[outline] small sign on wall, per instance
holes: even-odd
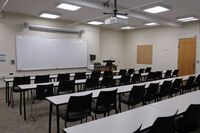
[[[0,54],[0,62],[5,62],[6,61],[5,58],[5,54]]]

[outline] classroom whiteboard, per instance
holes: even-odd
[[[78,39],[63,39],[47,38],[41,37],[21,36],[17,36],[16,39],[16,52],[17,70],[32,70],[49,69],[70,68],[80,68],[87,67],[87,41],[82,40]]]

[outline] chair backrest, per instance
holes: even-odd
[[[189,77],[186,84],[187,88],[190,89],[194,86],[195,76],[189,76]]]
[[[103,77],[103,78],[101,82],[101,88],[106,87],[110,87],[114,86],[114,81],[112,76],[108,77]]]
[[[139,86],[133,86],[133,88],[131,90],[129,97],[129,101],[134,101],[135,103],[136,104],[143,101],[144,100],[145,92],[145,85],[141,85]]]
[[[141,130],[140,132],[142,125],[140,125],[140,127],[132,133],[141,133]]]
[[[173,91],[177,91],[181,90],[182,84],[182,79],[175,79],[173,83],[172,84],[170,91],[173,92]]]
[[[158,117],[155,121],[150,129],[150,133],[175,133],[175,115],[171,116],[165,117]]]
[[[152,68],[151,67],[147,67],[145,70],[146,73],[152,72],[151,71]]]
[[[112,106],[116,106],[116,102],[117,88],[116,90],[108,91],[101,91],[99,94],[98,98],[97,99],[96,108],[98,108],[98,106],[108,107]]]
[[[103,76],[104,77],[113,76],[113,72],[111,71],[104,71]]]
[[[155,72],[156,74],[156,79],[162,79],[162,71],[157,71]]]
[[[88,89],[98,89],[99,85],[99,78],[89,78],[86,80],[85,87],[86,91]]]
[[[36,90],[36,95],[35,99],[40,100],[42,100],[46,98],[44,97],[53,96],[53,84],[47,84],[45,85],[37,85]]]
[[[172,70],[167,70],[165,74],[164,78],[170,78],[172,75]]]
[[[178,77],[179,70],[177,69],[175,69],[172,74],[172,77]]]
[[[172,81],[164,81],[160,88],[159,97],[163,97],[168,95],[170,92],[171,87],[172,83]]]
[[[141,80],[141,75],[139,74],[133,74],[131,81],[131,83],[136,84],[134,83],[139,83]]]
[[[91,94],[80,96],[71,96],[69,100],[66,113],[67,113],[66,118],[67,116],[66,120],[68,118],[68,114],[71,113],[79,113],[77,112],[82,113],[89,113],[91,110],[92,94],[91,92]]]
[[[195,81],[195,85],[198,87],[200,87],[200,74],[196,77]]]
[[[127,75],[128,74],[134,74],[134,70],[135,72],[134,68],[132,69],[128,69]]]
[[[126,85],[130,84],[130,79],[131,79],[130,75],[122,75],[121,79],[120,80],[120,85]]]
[[[57,81],[61,81],[70,80],[70,74],[68,73],[64,73],[62,74],[58,74]]]
[[[15,87],[19,85],[30,84],[30,76],[26,76],[22,77],[14,77],[13,83],[13,87]]]
[[[97,71],[95,70],[94,72],[93,70],[90,78],[100,78],[101,74],[101,71]]]
[[[147,81],[152,81],[156,79],[157,75],[157,73],[155,72],[149,72],[147,76]]]
[[[34,83],[43,83],[51,81],[50,80],[49,76],[50,77],[49,75],[37,75],[36,74]]]
[[[126,69],[120,69],[119,73],[117,74],[119,75],[123,75],[121,76],[126,75],[127,71]]]
[[[200,122],[200,114],[199,116],[200,108],[200,104],[191,104],[187,109],[184,114],[183,119],[184,125],[190,125],[195,124],[199,122]]]
[[[139,69],[139,74],[146,72],[145,71],[145,69]]]
[[[64,80],[66,81],[61,81],[59,82],[57,94],[64,93],[74,93],[75,91],[75,81],[73,80]]]
[[[158,95],[159,83],[152,83],[148,86],[147,91],[145,96],[145,100],[148,101],[155,99]]]
[[[82,79],[86,79],[86,72],[77,72],[76,74],[75,72],[74,80]]]

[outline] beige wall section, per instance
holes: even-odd
[[[190,37],[192,37],[197,36],[199,39],[199,23],[193,23],[191,24],[187,24],[182,27],[176,28],[178,27],[167,27],[161,26],[149,28],[135,30],[131,31],[127,31],[125,34],[125,63],[127,68],[132,67],[138,68],[150,66],[155,70],[160,70],[173,69],[177,68],[178,54],[178,42],[179,38]],[[148,44],[153,44],[153,64],[151,65],[147,65],[137,64],[137,45],[142,44]],[[197,60],[199,60],[200,58],[199,52],[200,53],[198,40],[197,43]],[[199,64],[195,64],[197,65],[197,72],[200,72],[200,70],[198,70],[199,66]]]
[[[103,29],[105,30],[101,30],[100,35],[100,57],[101,57],[100,61],[102,64],[103,60],[111,59],[116,61],[115,64],[119,67],[117,67],[118,69],[127,67],[125,66],[124,49],[125,51],[124,39],[124,33],[123,31],[119,31],[107,30]]]
[[[97,59],[99,59],[100,41],[100,35],[99,28],[94,27],[86,25],[78,25],[73,27],[68,27],[70,28],[76,28],[85,30],[81,37],[77,35],[71,34],[49,33],[45,32],[29,31],[23,29],[23,25],[21,25],[25,22],[36,25],[53,26],[58,27],[62,27],[69,28],[65,25],[69,25],[69,22],[61,21],[56,20],[42,19],[35,17],[9,13],[5,13],[5,18],[0,18],[0,53],[6,54],[6,62],[0,63],[0,77],[7,76],[10,74],[8,73],[14,73],[14,75],[29,75],[53,73],[58,73],[76,71],[80,71],[84,69],[71,69],[55,70],[33,71],[21,72],[17,72],[16,69],[16,65],[11,65],[10,60],[14,59],[15,60],[16,60],[15,43],[15,39],[17,35],[35,36],[39,36],[55,38],[80,38],[88,41],[88,64],[89,62],[89,54],[95,54],[97,55]],[[4,86],[1,79],[0,86],[0,87]]]

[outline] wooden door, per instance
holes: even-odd
[[[195,72],[195,68],[196,52],[196,38],[181,38],[183,39],[179,39],[179,57],[178,62],[179,76],[187,75],[192,74],[196,73]]]

